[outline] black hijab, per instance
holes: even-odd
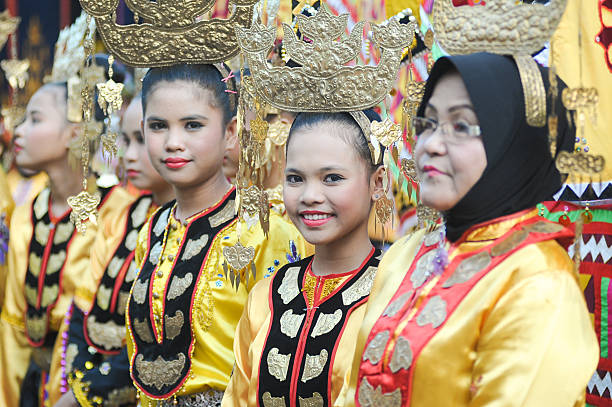
[[[439,79],[450,70],[455,69],[463,79],[481,127],[483,142],[487,160],[487,165],[480,179],[456,205],[444,213],[448,240],[457,241],[467,229],[474,225],[517,212],[534,206],[541,201],[549,200],[562,187],[562,179],[551,156],[548,140],[548,127],[537,128],[529,126],[526,122],[523,90],[517,66],[512,58],[488,53],[442,57],[435,64],[426,85],[424,96],[418,111],[418,116],[423,116],[427,104]],[[556,102],[556,111],[558,119],[557,153],[562,150],[571,151],[574,145],[575,131],[566,118],[566,112],[559,98],[565,85],[558,79],[559,95]],[[548,68],[539,67],[548,93]],[[547,97],[547,113],[551,108],[551,99]]]

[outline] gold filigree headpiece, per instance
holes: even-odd
[[[546,93],[541,75],[536,63],[530,56],[542,48],[552,35],[564,12],[568,0],[552,0],[547,4],[518,4],[513,0],[490,0],[478,6],[454,6],[452,0],[436,0],[434,4],[434,19],[433,24],[437,40],[445,51],[451,54],[466,54],[478,52],[486,52],[513,56],[518,67],[523,87],[527,122],[531,126],[543,128],[546,124]]]
[[[8,9],[0,13],[0,50],[4,46],[10,34],[14,33],[18,26],[20,21],[20,17],[12,17]]]

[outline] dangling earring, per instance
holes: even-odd
[[[570,225],[571,223],[571,221],[568,215],[568,208],[566,205],[564,208],[564,212],[559,219],[559,223],[566,227]]]

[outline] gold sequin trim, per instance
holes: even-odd
[[[173,300],[181,296],[191,285],[193,281],[193,273],[188,273],[183,277],[173,276],[170,286],[168,290],[167,299],[169,300]]]
[[[184,316],[182,311],[178,310],[173,317],[168,316],[170,315],[165,315],[165,324],[166,338],[170,340],[174,339],[179,335],[184,324]]]
[[[102,347],[107,350],[121,348],[125,335],[125,325],[119,325],[111,321],[101,323],[97,321],[95,315],[90,314],[87,319],[87,328],[89,336],[96,345]]]
[[[397,339],[389,365],[390,370],[394,373],[396,373],[401,369],[408,370],[412,363],[413,356],[411,348],[410,341],[402,336]]]
[[[305,314],[298,315],[294,315],[292,310],[290,309],[283,313],[280,319],[281,332],[291,338],[295,338],[305,317]]]
[[[186,243],[184,253],[183,251],[182,260],[185,261],[189,260],[200,253],[201,251],[207,244],[209,239],[209,235],[205,234],[198,239],[190,240]]]
[[[272,348],[269,352],[267,356],[267,362],[270,376],[271,375],[280,381],[285,381],[288,371],[291,354],[284,355],[279,353],[279,348]]]
[[[271,396],[270,392],[265,392],[263,395],[262,399],[263,401],[264,407],[286,407],[284,397],[275,397]]]
[[[348,289],[342,292],[343,305],[347,306],[361,299],[369,294],[374,281],[376,275],[377,269],[376,267],[369,267],[359,278],[356,282],[351,285]]]
[[[316,392],[314,392],[312,397],[306,398],[299,397],[299,407],[323,407],[324,403],[323,398],[320,393]]]
[[[400,407],[402,402],[402,397],[401,390],[398,388],[391,392],[387,393],[383,393],[380,385],[375,389],[364,377],[360,385],[358,393],[358,398],[359,402],[362,407]]]
[[[430,299],[416,319],[417,324],[420,326],[424,326],[430,323],[434,329],[437,328],[445,321],[447,314],[446,308],[447,304],[440,296],[436,295]]]
[[[326,363],[328,359],[328,353],[326,349],[323,349],[319,355],[312,355],[306,354],[304,368],[301,379],[302,382],[305,383],[310,380],[319,376],[323,371],[325,367]]]
[[[482,252],[465,259],[458,265],[453,273],[449,278],[442,286],[444,288],[448,288],[456,284],[461,284],[470,280],[473,276],[489,266],[492,260],[488,252]]]
[[[136,303],[141,305],[145,303],[148,287],[148,281],[142,282],[140,280],[136,280],[133,285],[132,292],[132,297]]]
[[[231,200],[226,203],[224,208],[217,213],[209,217],[209,221],[212,228],[216,228],[222,224],[234,218],[235,214],[235,200]]]
[[[390,331],[386,330],[378,333],[370,342],[363,353],[362,360],[365,361],[369,360],[373,365],[378,364],[382,358],[384,351],[390,335]]]
[[[185,365],[186,357],[183,353],[178,353],[178,359],[168,361],[159,356],[153,361],[145,361],[143,354],[138,354],[135,361],[135,368],[141,381],[148,386],[153,386],[160,390],[164,386],[170,386],[176,384],[181,378],[181,373]]]
[[[344,281],[348,278],[346,277],[340,277],[336,278],[329,278],[324,280],[323,287],[321,292],[321,296],[319,300],[322,300],[326,298],[332,294],[335,289]]]
[[[307,273],[303,285],[302,290],[306,295],[308,307],[312,307],[314,304],[314,300],[315,290],[317,282],[317,278]]]
[[[298,277],[300,269],[299,267],[292,267],[287,269],[284,276],[281,284],[278,290],[278,292],[282,300],[285,305],[292,301],[300,292],[298,282]]]
[[[326,334],[333,330],[336,325],[341,321],[343,314],[342,310],[338,309],[332,314],[320,313],[314,328],[311,334],[312,338]]]
[[[153,343],[154,341],[149,325],[145,319],[145,321],[141,321],[135,317],[134,322],[134,330],[142,341],[146,343]]]

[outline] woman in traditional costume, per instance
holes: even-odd
[[[86,293],[95,290],[95,282],[89,275],[90,249],[99,227],[114,232],[112,226],[125,216],[125,211],[133,198],[120,188],[96,188],[95,179],[90,179],[86,209],[81,206],[83,173],[69,162],[73,147],[87,124],[75,122],[83,119],[80,102],[77,107],[69,96],[72,88],[66,82],[79,83],[78,73],[86,58],[81,45],[88,26],[84,15],[73,25],[60,34],[52,76],[52,82],[45,85],[34,94],[28,103],[25,121],[15,129],[15,148],[17,165],[36,171],[44,171],[49,177],[49,185],[30,202],[16,208],[11,219],[6,290],[1,320],[0,347],[0,381],[2,388],[0,404],[8,406],[37,406],[46,401],[51,387],[48,383],[51,360],[60,349],[58,331],[68,309],[73,300],[83,309],[89,304]],[[96,223],[82,220],[86,212],[85,218],[98,219]],[[66,200],[73,202],[74,209]]]

